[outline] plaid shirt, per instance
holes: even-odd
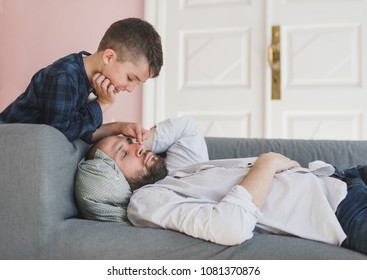
[[[91,142],[92,134],[95,130],[101,126],[103,117],[101,108],[96,100],[88,102],[88,97],[91,91],[91,86],[84,68],[83,55],[91,55],[83,50],[82,52],[69,55],[58,60],[52,64],[38,71],[33,77],[25,92],[22,94],[0,114],[0,122],[9,123],[25,123],[48,124],[58,129],[71,141],[80,138],[89,143]]]

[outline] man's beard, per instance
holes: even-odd
[[[126,178],[132,190],[133,191],[145,185],[149,184],[153,184],[158,181],[164,178],[168,175],[168,170],[166,166],[165,160],[161,156],[155,155],[154,158],[155,162],[150,166],[148,167],[147,165],[147,172],[140,172],[133,177],[135,178]],[[145,158],[150,151],[146,151],[144,155]]]

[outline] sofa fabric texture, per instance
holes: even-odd
[[[167,230],[134,227],[129,225],[81,219],[74,202],[74,179],[77,166],[89,147],[85,142],[78,140],[70,143],[62,133],[48,125],[26,124],[0,124],[0,131],[0,192],[0,259],[147,259],[280,259],[367,259],[366,255],[335,246],[294,237],[268,234],[258,234],[252,239],[238,246],[224,246],[193,238],[180,233]],[[243,139],[206,137],[210,159],[245,157],[252,157],[268,151],[280,152],[300,162],[301,166],[307,166],[308,162],[319,159],[341,168],[367,163],[367,141],[259,139]]]

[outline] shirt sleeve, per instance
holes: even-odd
[[[96,100],[89,103],[85,103],[80,106],[79,103],[78,87],[76,81],[69,75],[65,73],[50,78],[50,79],[44,90],[45,97],[44,100],[44,118],[43,122],[52,126],[59,130],[71,141],[81,138],[90,144],[92,134],[102,123],[102,111]]]
[[[142,188],[135,192],[130,201],[128,208],[128,215],[129,219],[135,226],[160,228],[169,229],[181,232],[191,236],[227,246],[236,245],[252,238],[255,226],[261,214],[260,210],[252,203],[250,194],[242,186],[234,186],[228,194],[218,203],[203,199],[198,199],[182,196],[177,193],[162,187],[155,187],[151,188]],[[149,210],[154,208],[154,212]]]
[[[152,150],[156,153],[166,152],[166,162],[167,166],[170,170],[201,162],[208,161],[209,158],[206,143],[204,137],[199,130],[195,121],[191,117],[183,116],[185,117],[172,118],[164,121],[158,124],[154,138]]]

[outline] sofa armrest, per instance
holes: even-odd
[[[0,258],[20,258],[24,259],[37,257],[38,250],[51,233],[64,219],[78,215],[73,198],[73,192],[74,178],[78,162],[85,153],[88,145],[80,140],[70,143],[63,134],[54,128],[46,125],[26,124],[1,124],[0,129],[0,164],[1,168],[0,177],[0,188],[1,192],[0,199]]]
[[[210,159],[236,158],[243,157],[256,157],[263,153],[271,151],[281,153],[286,156],[299,162],[302,166],[306,167],[309,162],[316,160],[322,160],[331,164],[339,168],[346,168],[360,164],[367,164],[367,141],[335,140],[312,140],[290,139],[261,139],[241,138],[207,137],[206,140],[208,147],[209,155]]]

